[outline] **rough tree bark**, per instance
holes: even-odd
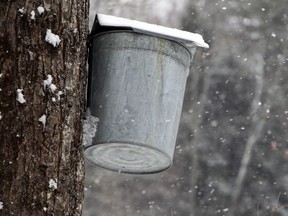
[[[82,115],[84,107],[84,96],[86,72],[88,21],[88,0],[74,0],[69,1],[55,0],[11,0],[1,0],[0,5],[0,141],[0,215],[81,215],[82,211],[83,193],[84,165],[82,150]],[[47,38],[47,28],[54,34]],[[60,44],[56,35],[60,36]]]

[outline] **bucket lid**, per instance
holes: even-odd
[[[205,42],[200,34],[183,31],[181,30],[147,23],[113,16],[101,14],[96,14],[95,20],[92,29],[91,34],[92,36],[98,33],[106,31],[117,30],[131,30],[135,32],[159,37],[175,41],[182,43],[188,47],[188,48],[198,46],[198,47],[209,48],[209,45]]]

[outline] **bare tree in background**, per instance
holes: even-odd
[[[255,76],[255,83],[254,98],[251,104],[250,112],[251,122],[251,128],[249,132],[249,135],[247,139],[241,161],[241,164],[235,181],[234,190],[232,191],[231,198],[232,196],[230,215],[232,216],[237,208],[237,203],[241,192],[243,188],[243,182],[247,173],[247,171],[252,155],[253,146],[254,146],[260,137],[262,133],[265,123],[265,117],[263,114],[263,108],[261,105],[261,97],[263,93],[264,89],[264,72],[265,66],[264,58],[263,54],[255,53],[252,59],[254,63],[253,67]]]
[[[274,72],[274,79],[269,84],[269,89],[265,97],[264,95],[267,90],[264,90],[268,83],[265,83],[265,63],[264,58],[265,54],[270,54],[263,40],[260,47],[254,49],[258,50],[262,50],[262,52],[256,53],[251,58],[253,63],[251,63],[251,67],[254,71],[255,77],[255,85],[254,98],[251,104],[250,112],[251,122],[249,133],[242,157],[241,162],[235,181],[232,193],[231,194],[231,201],[230,216],[237,215],[235,211],[239,208],[237,204],[239,201],[242,190],[243,192],[244,183],[253,154],[258,153],[252,150],[259,140],[267,123],[267,116],[270,112],[270,109],[273,105],[273,98],[275,97],[277,89],[279,88],[279,82],[282,78],[281,70],[279,69]],[[262,100],[265,100],[265,104],[262,104]],[[279,200],[279,197],[276,199]]]
[[[0,3],[0,108],[0,215],[81,215],[83,202],[84,162],[82,152],[82,115],[84,107],[84,95],[86,72],[86,63],[88,24],[88,1],[75,0],[71,1],[50,0],[44,1],[0,1]]]

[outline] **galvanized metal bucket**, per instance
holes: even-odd
[[[185,87],[190,65],[193,57],[190,50],[180,43],[158,37],[141,34],[130,31],[112,31],[99,34],[92,38],[92,50],[90,50],[90,71],[88,99],[91,114],[99,118],[98,129],[91,146],[86,147],[85,156],[89,162],[111,170],[127,173],[153,173],[162,171],[171,166],[172,162],[184,95]]]

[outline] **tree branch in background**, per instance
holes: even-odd
[[[240,193],[243,187],[243,183],[245,179],[247,173],[247,169],[251,159],[253,147],[259,138],[262,132],[265,122],[265,120],[262,115],[261,98],[263,92],[264,78],[264,62],[263,55],[257,52],[254,56],[255,67],[254,65],[255,73],[255,87],[254,98],[251,105],[250,112],[250,116],[252,116],[252,123],[250,132],[247,140],[242,158],[241,163],[234,185],[234,189],[232,193],[232,199],[231,216],[233,216],[237,202],[239,198]]]

